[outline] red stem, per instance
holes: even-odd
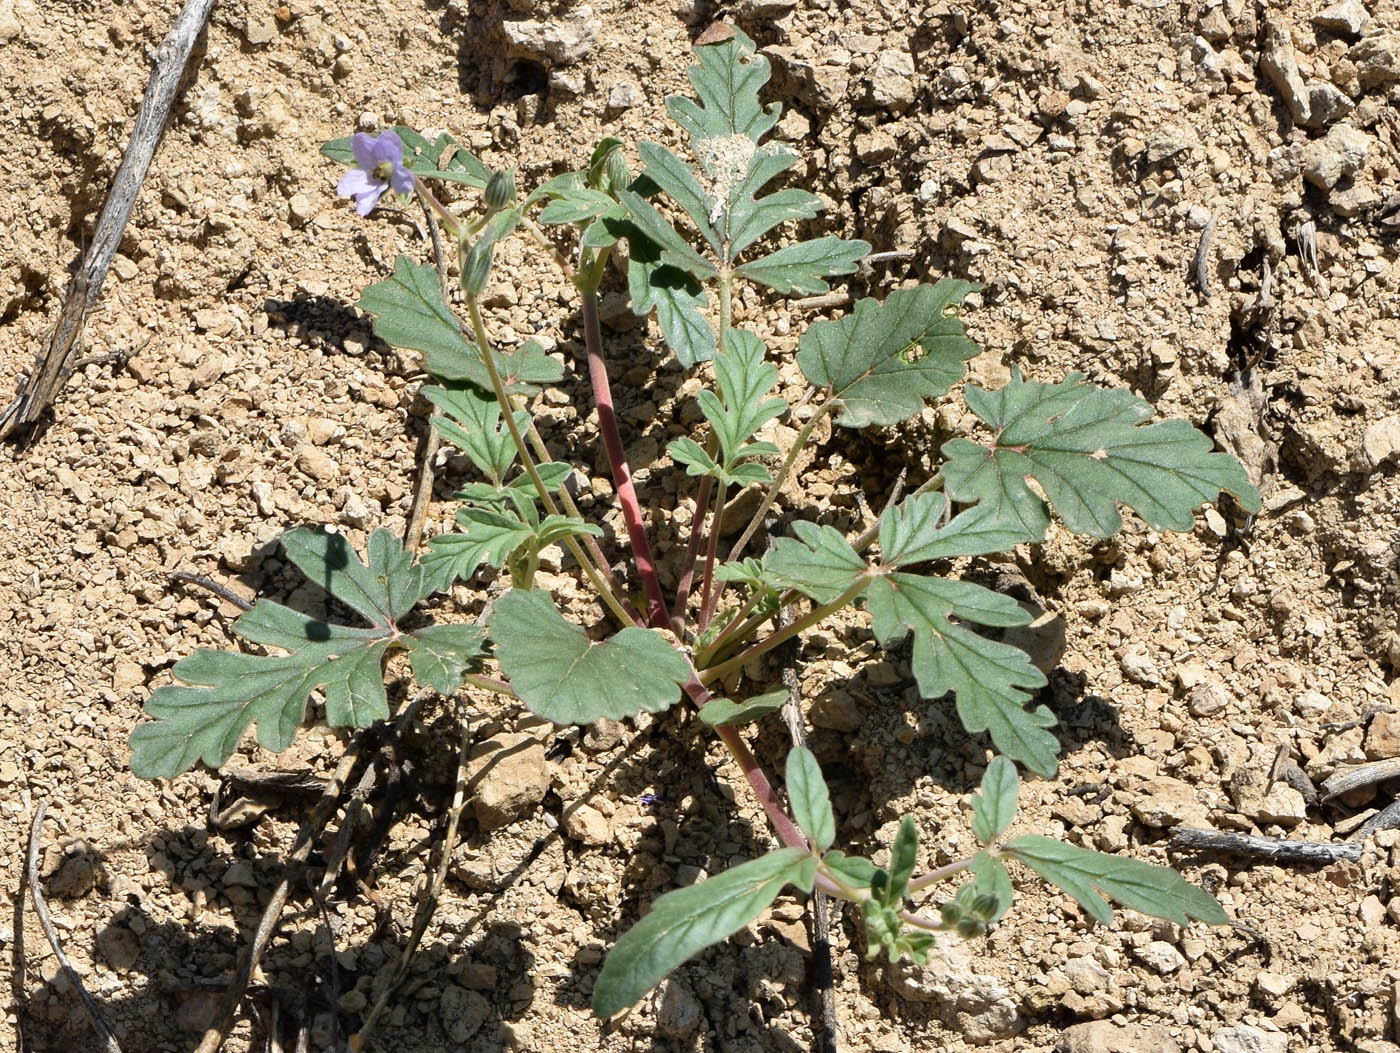
[[[726,493],[726,486],[721,482],[716,494],[715,510],[711,522],[702,587],[701,604],[698,627],[703,632],[712,618],[722,589],[712,591],[713,585],[713,574],[719,538],[722,527],[722,519]]]
[[[639,573],[642,578],[648,599],[648,624],[657,628],[669,628],[670,620],[651,549],[644,527],[640,507],[618,430],[602,347],[601,332],[597,312],[597,293],[584,289],[582,293],[582,311],[590,379],[602,438]]]
[[[679,636],[683,635],[684,622],[690,589],[692,585],[703,527],[706,518],[709,495],[712,479],[709,475],[702,479],[696,502],[695,512],[683,564],[683,571],[677,590],[673,606],[673,631]]]

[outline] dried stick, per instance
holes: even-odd
[[[1396,800],[1367,820],[1352,836],[1350,840],[1354,842],[1363,840],[1379,832],[1390,829],[1400,828],[1400,800]]]
[[[100,1010],[66,957],[48,912],[41,890],[38,872],[38,859],[43,823],[47,808],[47,801],[41,801],[38,805],[31,825],[26,873],[32,904],[44,933],[70,985],[75,988],[95,1029],[101,1037],[106,1053],[121,1053],[121,1046],[102,1016]]]
[[[245,612],[251,609],[252,603],[209,578],[186,571],[177,570],[170,572],[169,576],[171,580],[192,584],[211,592]]]
[[[837,1024],[829,930],[828,897],[820,888],[814,888],[811,903],[813,926],[812,953],[813,985],[820,1021],[816,1036],[815,1053],[837,1053]],[[805,746],[806,738],[800,691],[794,666],[798,644],[794,638],[780,649],[783,682],[789,694],[783,710],[793,747]],[[782,629],[789,619],[785,608],[780,608],[774,619],[775,628]]]
[[[1299,841],[1232,834],[1193,828],[1177,828],[1171,834],[1170,847],[1184,851],[1211,852],[1261,859],[1276,863],[1294,863],[1308,865],[1322,865],[1344,860],[1360,860],[1362,847],[1355,843],[1339,844]]]
[[[195,1053],[217,1053],[226,1039],[252,975],[278,923],[293,881],[311,854],[312,848],[330,820],[352,773],[362,757],[370,729],[361,729],[351,742],[320,798],[302,824],[283,875],[260,919],[252,939],[245,949],[219,1011],[216,1023],[207,1030]],[[393,733],[397,733],[430,695],[424,694],[409,701],[395,723]]]
[[[433,426],[433,419],[439,415],[435,408],[430,417],[420,452],[418,478],[407,519],[403,541],[404,548],[409,551],[416,550],[420,542],[434,481],[433,463],[441,442],[440,432]],[[431,238],[440,289],[444,302],[448,300],[445,265],[440,233],[437,222],[421,189],[418,189],[418,196]]]
[[[39,355],[19,395],[0,416],[0,438],[35,424],[54,399],[71,371],[73,355],[81,343],[85,318],[97,299],[165,126],[193,45],[206,24],[214,0],[187,0],[174,25],[155,53],[152,72],[123,158],[105,202],[90,247],[71,284],[45,348]]]
[[[472,739],[468,722],[464,713],[459,717],[462,731],[457,778],[446,830],[436,870],[425,883],[409,938],[401,952],[389,981],[372,1006],[357,1034],[350,1037],[348,1047],[356,1053],[364,1049],[375,1023],[404,978],[438,903],[455,847],[460,819],[466,801],[468,764]]]
[[[1369,786],[1395,778],[1400,778],[1400,758],[1393,758],[1348,767],[1333,774],[1322,785],[1324,802],[1353,790]]]
[[[1193,261],[1192,276],[1203,300],[1208,300],[1211,294],[1209,287],[1209,245],[1217,222],[1213,215],[1207,222],[1201,234]]]

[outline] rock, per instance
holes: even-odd
[[[1156,685],[1162,682],[1161,671],[1149,653],[1145,645],[1140,643],[1132,643],[1121,649],[1118,657],[1123,673],[1129,680],[1148,686]]]
[[[1165,1028],[1158,1026],[1151,1027],[1135,1024],[1117,1024],[1107,1020],[1100,1020],[1070,1026],[1062,1033],[1058,1048],[1064,1053],[1181,1053],[1180,1047]]]
[[[1334,32],[1355,37],[1360,35],[1370,23],[1371,17],[1361,0],[1338,0],[1313,16],[1310,21],[1314,26]]]
[[[449,983],[443,989],[439,1002],[440,1018],[450,1040],[459,1045],[466,1043],[478,1032],[491,1014],[491,1003],[480,993]]]
[[[542,801],[550,785],[549,769],[543,744],[529,734],[503,733],[478,744],[473,748],[469,764],[468,785],[477,821],[483,830],[497,829],[519,819]]]
[[[326,451],[308,443],[298,447],[294,457],[294,462],[299,470],[314,481],[325,484],[331,482],[338,476],[339,465]]]
[[[864,164],[875,164],[889,159],[898,152],[898,144],[892,135],[881,128],[857,136],[855,142],[855,152],[858,159]]]
[[[1156,940],[1134,950],[1133,955],[1158,974],[1165,975],[1175,972],[1186,964],[1186,959],[1176,947],[1166,941]]]
[[[830,56],[813,57],[810,52],[793,46],[774,45],[761,50],[771,59],[776,88],[781,95],[795,99],[817,113],[825,115],[835,108],[845,94],[849,80],[849,72],[845,63],[828,60]]]
[[[1371,136],[1349,124],[1340,123],[1332,126],[1323,138],[1309,142],[1304,149],[1304,178],[1314,186],[1329,190],[1343,179],[1351,177],[1365,164],[1372,140]]]
[[[288,218],[291,225],[296,228],[300,228],[304,226],[314,218],[316,210],[310,198],[305,193],[297,192],[291,196],[288,202]]]
[[[144,666],[127,658],[119,658],[114,662],[113,673],[113,689],[118,695],[125,696],[129,694],[137,688],[143,686],[146,680]]]
[[[624,79],[613,84],[609,91],[605,109],[606,113],[610,116],[614,116],[634,107],[642,102],[642,95],[640,87],[634,81]]]
[[[1400,757],[1400,713],[1392,712],[1379,712],[1373,717],[1364,741],[1364,747],[1368,760],[1385,760]]]
[[[699,1001],[687,984],[673,976],[665,981],[659,996],[656,1017],[656,1026],[663,1035],[676,1039],[686,1039],[694,1035],[699,1028],[703,1017],[703,1009]]]
[[[1197,799],[1194,789],[1185,782],[1166,776],[1156,776],[1146,780],[1142,789],[1142,796],[1132,804],[1131,809],[1134,815],[1146,825],[1156,828],[1165,828],[1177,825],[1201,826],[1206,825],[1209,812],[1205,805]]]
[[[857,699],[848,691],[837,687],[823,692],[812,704],[809,715],[814,727],[849,733],[859,730],[863,722],[863,713]]]
[[[1363,436],[1361,450],[1367,470],[1374,471],[1400,454],[1400,417],[1390,417],[1375,422],[1368,426]]]
[[[570,810],[566,810],[563,821],[564,830],[569,837],[586,845],[601,845],[607,843],[611,835],[608,819],[597,810],[588,804],[580,804]]]
[[[1027,601],[1021,601],[1021,605],[1033,618],[1027,625],[1010,627],[1002,632],[1001,641],[1025,652],[1036,667],[1047,675],[1059,666],[1067,646],[1067,627],[1064,618]]]
[[[517,21],[504,21],[503,27],[507,40],[507,55],[511,58],[528,60],[547,66],[576,64],[595,48],[599,36],[600,24],[591,7],[586,5],[578,8],[568,19],[548,22],[530,19]]]
[[[140,955],[140,941],[132,930],[123,925],[113,924],[98,932],[96,941],[99,952],[110,968],[118,972],[125,972],[134,966]]]
[[[23,32],[23,26],[15,14],[13,0],[0,0],[0,43],[7,43],[20,37]]]
[[[1215,6],[1206,11],[1202,16],[1199,25],[1199,33],[1205,40],[1214,45],[1220,44],[1229,40],[1233,32],[1232,28],[1221,7]]]
[[[922,967],[899,968],[896,977],[896,989],[901,996],[914,1001],[934,1004],[947,1023],[958,1030],[964,1039],[977,1045],[1010,1037],[1025,1027],[1010,991],[995,977],[974,972],[973,953],[968,944],[962,941],[942,941],[929,952],[927,963]]]
[[[1189,690],[1187,696],[1187,707],[1192,716],[1207,717],[1222,712],[1230,703],[1230,693],[1224,685],[1215,681],[1207,681],[1199,684]]]
[[[1256,975],[1254,982],[1255,993],[1272,1003],[1283,998],[1293,990],[1297,983],[1297,979],[1292,976],[1266,971],[1262,971]]]
[[[1355,107],[1354,101],[1337,87],[1329,82],[1315,82],[1309,85],[1309,98],[1311,115],[1307,126],[1313,128],[1323,128],[1347,116]]]
[[[1260,63],[1265,73],[1285,101],[1295,122],[1306,125],[1310,117],[1309,95],[1298,68],[1288,24],[1276,12],[1265,15]]]
[[[1216,1053],[1288,1053],[1288,1039],[1286,1035],[1274,1032],[1266,1032],[1259,1028],[1247,1025],[1238,1025],[1217,1030],[1210,1035]]]
[[[1284,826],[1294,826],[1306,819],[1306,802],[1301,792],[1288,785],[1276,784],[1263,794],[1242,793],[1236,806],[1240,813],[1258,824],[1274,824]]]
[[[1346,189],[1334,189],[1329,196],[1329,204],[1337,215],[1349,218],[1371,210],[1383,203],[1383,197],[1376,185],[1365,179],[1359,179]]]
[[[249,5],[244,27],[243,35],[248,44],[255,47],[265,46],[278,37],[278,27],[271,8],[261,4],[255,3]]]
[[[1199,140],[1197,136],[1178,126],[1168,125],[1157,130],[1147,139],[1145,159],[1150,164],[1159,164],[1187,151]]]
[[[1092,957],[1082,956],[1068,959],[1062,970],[1075,991],[1086,996],[1094,994],[1113,985],[1112,975]]]
[[[914,102],[916,91],[914,62],[911,54],[901,49],[890,49],[879,52],[873,65],[868,73],[867,99],[871,104],[898,112],[905,110]]]
[[[1355,65],[1359,82],[1362,88],[1373,88],[1400,81],[1400,31],[1393,30],[1366,37],[1350,49],[1346,57]]]
[[[767,19],[771,20],[782,18],[796,8],[798,0],[739,0],[735,7],[735,13],[742,19]]]

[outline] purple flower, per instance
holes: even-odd
[[[352,148],[357,166],[346,173],[338,183],[337,194],[354,197],[356,210],[361,217],[368,215],[383,192],[390,187],[398,194],[411,193],[415,179],[403,163],[403,144],[394,131],[387,129],[374,138],[365,133],[356,133],[352,140]]]

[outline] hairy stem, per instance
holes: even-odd
[[[968,869],[972,862],[972,857],[966,857],[952,862],[911,880],[908,885],[909,892],[916,891],[945,880]]]
[[[418,175],[414,175],[414,187],[421,200],[427,204],[437,216],[450,236],[456,239],[460,238],[462,231],[462,222],[445,207],[427,185],[424,179]]]
[[[682,636],[687,605],[707,513],[712,477],[706,475],[701,481],[685,555],[682,566],[682,572],[672,607],[672,627],[678,636]]]
[[[869,582],[870,574],[863,574],[832,602],[816,607],[784,628],[757,642],[738,655],[718,665],[703,669],[698,676],[703,684],[712,683],[799,634],[845,607],[864,591]]]
[[[641,510],[620,437],[602,347],[601,330],[597,312],[598,302],[596,288],[580,288],[589,373],[602,437],[610,468],[632,547],[637,570],[643,582],[648,602],[648,625],[659,628],[669,628],[670,619],[650,545],[643,522]]]
[[[711,519],[704,571],[703,573],[699,620],[699,627],[702,632],[710,622],[721,590],[715,590],[712,595],[714,569],[719,538],[722,531],[723,514],[727,488],[722,480],[716,491],[713,514]]]

